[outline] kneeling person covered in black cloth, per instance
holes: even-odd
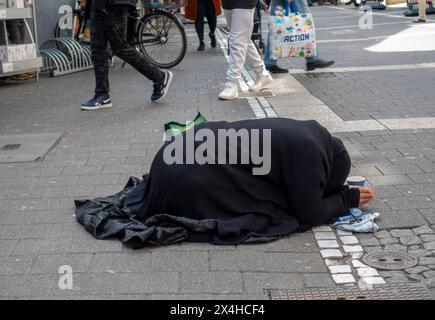
[[[148,244],[167,245],[182,241],[205,242],[221,245],[272,241],[291,233],[305,231],[311,227],[328,223],[335,218],[349,214],[349,209],[363,206],[373,198],[373,192],[368,188],[349,189],[344,183],[350,172],[351,162],[348,152],[340,139],[334,137],[317,122],[276,118],[230,122],[210,122],[195,127],[179,136],[188,144],[187,138],[194,136],[193,142],[196,153],[206,140],[212,139],[215,152],[207,163],[196,161],[192,164],[187,164],[188,152],[184,153],[181,162],[168,164],[168,154],[175,140],[166,143],[155,156],[150,172],[140,180],[132,177],[124,190],[114,196],[92,200],[76,201],[76,220],[98,239],[117,237],[125,244],[137,248]],[[270,152],[270,158],[262,175],[254,175],[259,162],[250,160],[244,163],[229,163],[218,153],[223,149],[218,138],[222,132],[239,132],[239,139],[244,131],[250,140],[237,139],[237,159],[250,152],[252,157],[255,138],[259,132],[270,132],[269,139],[265,134],[261,139],[263,158]],[[232,155],[227,152],[226,159],[230,159]],[[202,134],[203,140],[198,139]]]
[[[127,38],[128,14],[132,7],[136,5],[137,0],[88,0],[87,5],[87,10],[91,20],[91,46],[96,82],[95,97],[82,105],[82,110],[97,110],[112,107],[112,101],[109,95],[109,67],[108,44],[110,44],[113,54],[117,56],[134,67],[138,71],[153,82],[154,86],[154,90],[151,98],[152,102],[157,102],[163,99],[166,95],[172,82],[173,76],[171,72],[162,70],[148,62],[136,49],[128,43]]]

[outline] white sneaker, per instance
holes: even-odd
[[[239,96],[238,84],[236,83],[228,82],[225,84],[225,88],[219,95],[219,99],[224,100],[230,100],[237,99]]]
[[[258,76],[257,75],[257,80],[255,84],[249,88],[249,91],[254,92],[258,92],[262,90],[272,83],[273,81],[273,79],[269,72],[264,72],[264,73]]]

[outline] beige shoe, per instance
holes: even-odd
[[[230,100],[237,99],[239,96],[238,84],[236,83],[231,82],[227,82],[224,89],[219,95],[219,99],[224,100]]]
[[[426,23],[426,19],[424,18],[418,18],[418,19],[413,21],[413,23]]]
[[[255,84],[249,88],[249,91],[254,92],[259,92],[264,89],[273,82],[273,79],[271,75],[268,71],[265,71],[265,72],[257,77],[257,80]]]

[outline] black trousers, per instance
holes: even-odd
[[[198,37],[200,41],[204,41],[204,19],[206,16],[210,30],[210,33],[214,34],[217,24],[217,19],[215,10],[214,5],[212,0],[197,0],[197,16],[195,22],[195,27]]]
[[[7,29],[9,41],[13,44],[23,44],[25,41],[25,26],[23,21],[21,20],[10,20],[6,22]]]
[[[163,72],[157,67],[151,64],[133,47],[127,42],[127,35],[128,13],[130,6],[126,5],[115,5],[105,12],[99,11],[94,14],[92,18],[92,31],[91,40],[92,58],[94,67],[96,82],[95,94],[108,94],[110,89],[109,86],[109,69],[108,44],[110,44],[113,54],[117,56],[135,68],[139,72],[149,79],[154,82],[162,80],[164,76]]]

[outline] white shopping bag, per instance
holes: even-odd
[[[301,13],[299,14],[291,13],[286,16],[270,16],[269,30],[270,34],[270,58],[276,60],[297,57],[301,57],[303,58],[317,56],[316,48],[315,33],[315,27],[311,13]]]

